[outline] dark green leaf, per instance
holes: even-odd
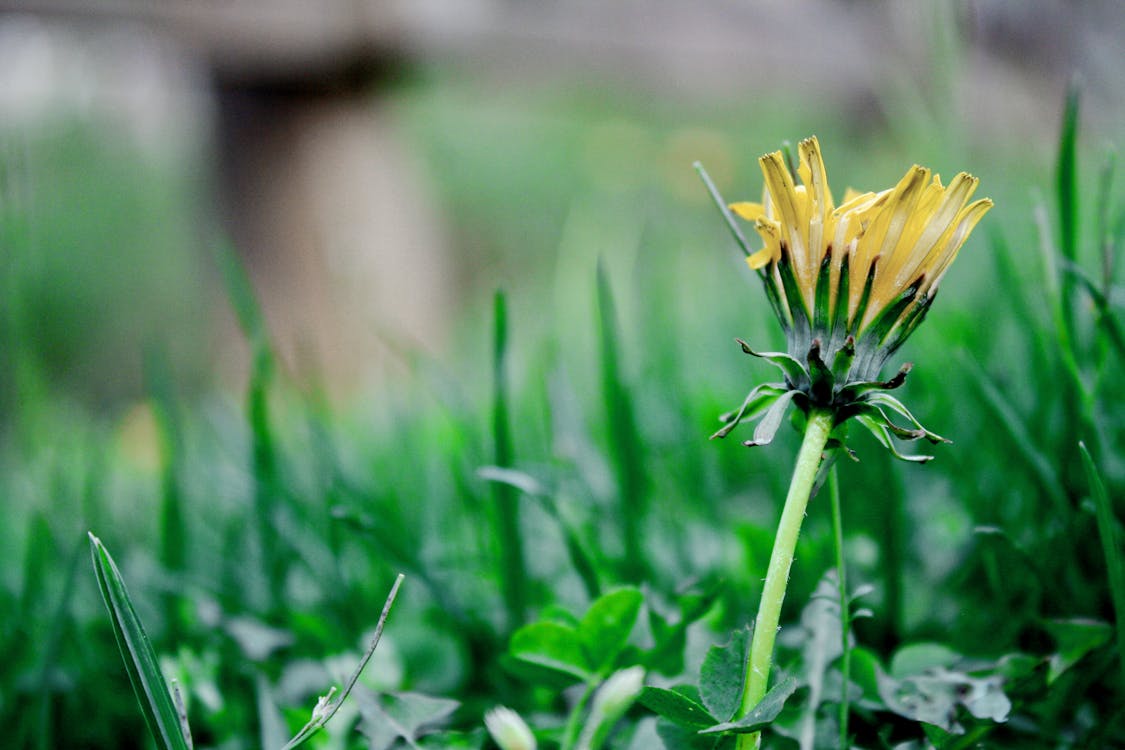
[[[638,699],[639,703],[661,716],[679,725],[698,729],[715,725],[717,721],[702,704],[680,691],[648,686],[643,689]]]
[[[566,675],[580,681],[588,681],[592,676],[592,670],[585,654],[577,630],[557,623],[549,622],[536,622],[519,629],[513,634],[509,648],[510,655],[515,659]]]
[[[1048,684],[1052,683],[1089,653],[1109,642],[1113,634],[1112,628],[1105,622],[1087,619],[1060,619],[1046,622],[1045,627],[1058,644],[1058,651],[1050,657],[1049,663]]]
[[[586,662],[592,670],[603,674],[612,669],[618,657],[625,646],[638,617],[643,600],[642,594],[637,589],[625,588],[604,595],[594,602],[581,620],[577,630],[586,658]]]
[[[708,651],[701,666],[700,679],[701,700],[712,715],[723,721],[730,720],[740,706],[748,660],[749,648],[749,628],[743,628],[734,632],[729,642],[724,646],[712,646]]]
[[[799,685],[798,681],[792,677],[787,677],[772,688],[754,708],[745,716],[736,721],[720,724],[700,731],[704,734],[717,733],[728,733],[745,734],[759,731],[774,721],[780,714],[787,700],[797,689]]]

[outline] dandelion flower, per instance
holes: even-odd
[[[764,243],[760,250],[751,250],[724,205],[724,211],[747,255],[747,263],[761,278],[775,315],[786,333],[787,353],[759,353],[739,339],[745,352],[765,358],[783,370],[786,382],[760,386],[752,391],[740,409],[727,415],[715,437],[724,437],[742,420],[764,414],[749,445],[770,443],[790,402],[807,415],[811,409],[832,411],[838,426],[854,416],[901,459],[927,460],[929,456],[903,456],[893,447],[891,436],[912,441],[924,437],[935,443],[944,440],[923,428],[898,400],[885,393],[903,383],[910,364],[885,383],[877,380],[882,367],[920,324],[934,300],[941,280],[974,227],[993,204],[988,198],[971,201],[978,179],[961,172],[946,186],[929,169],[915,165],[894,187],[877,193],[848,191],[840,205],[834,203],[818,141],[814,136],[800,142],[797,175],[792,174],[780,150],[759,158],[765,180],[763,201],[731,203],[728,211],[752,224]],[[907,420],[909,427],[900,427],[887,416],[888,410]]]

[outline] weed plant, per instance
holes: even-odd
[[[925,466],[897,465],[868,439],[809,506],[781,619],[775,679],[764,700],[737,721],[749,633],[798,434],[784,429],[768,452],[706,441],[729,402],[762,378],[766,367],[739,355],[732,339],[774,337],[767,304],[737,269],[737,252],[704,200],[681,198],[679,176],[620,184],[599,156],[623,128],[657,157],[723,145],[733,175],[751,175],[753,158],[779,142],[769,121],[738,138],[618,123],[559,133],[553,149],[499,129],[492,143],[457,139],[448,88],[414,98],[404,112],[443,180],[461,247],[487,245],[496,262],[557,269],[489,297],[491,312],[467,317],[455,367],[412,355],[409,377],[344,410],[287,378],[231,250],[217,256],[252,354],[252,373],[243,398],[188,398],[160,350],[147,355],[146,439],[21,378],[2,452],[6,522],[0,532],[0,715],[8,748],[182,747],[181,710],[196,748],[282,748],[293,738],[322,748],[727,748],[739,733],[762,731],[766,747],[1106,748],[1125,745],[1125,584],[1122,566],[1123,437],[1120,251],[1125,225],[1112,155],[1081,144],[1078,94],[1068,98],[1056,161],[964,160],[960,154],[909,154],[860,138],[850,179],[879,184],[912,161],[971,163],[998,206],[944,281],[942,302],[900,355],[918,362],[905,391],[915,414],[954,441]],[[406,575],[373,656],[346,700],[317,701],[354,674],[399,573]],[[161,447],[155,473],[137,469],[148,439]],[[564,103],[592,121],[601,104]],[[821,141],[843,145],[851,133],[821,131]],[[28,252],[10,233],[5,253]]]

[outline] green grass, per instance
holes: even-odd
[[[838,465],[844,551],[850,589],[873,589],[851,607],[871,612],[851,622],[849,733],[860,748],[895,746],[1110,747],[1125,742],[1120,611],[1125,426],[1119,373],[1121,203],[1107,159],[1083,142],[1076,98],[1068,98],[1055,174],[1049,147],[1038,158],[901,150],[927,141],[920,132],[851,132],[836,117],[788,106],[712,109],[687,115],[608,95],[483,96],[457,77],[436,75],[398,93],[396,110],[436,179],[456,247],[499,273],[470,274],[451,367],[417,357],[409,376],[362,403],[332,408],[286,377],[233,253],[217,255],[253,357],[251,378],[240,396],[209,395],[177,357],[150,349],[143,400],[155,418],[145,433],[119,409],[95,410],[50,379],[26,330],[29,245],[7,229],[6,303],[21,323],[2,332],[18,344],[3,365],[20,376],[0,451],[6,520],[0,532],[0,714],[7,747],[145,747],[145,724],[85,554],[91,530],[114,555],[137,617],[149,635],[161,670],[180,685],[196,747],[250,747],[299,733],[317,700],[358,664],[396,575],[407,576],[374,657],[331,723],[308,742],[310,747],[489,747],[481,716],[499,703],[520,711],[547,748],[605,739],[603,692],[622,668],[642,666],[651,689],[690,683],[680,694],[644,692],[605,747],[724,747],[684,729],[723,723],[743,667],[730,635],[751,622],[799,434],[783,426],[772,446],[748,450],[735,439],[707,441],[723,414],[768,374],[766,365],[739,353],[736,335],[760,349],[780,348],[769,306],[690,165],[700,158],[730,199],[758,196],[757,154],[816,130],[833,174],[862,188],[892,183],[912,161],[973,170],[997,205],[950,272],[928,320],[897,358],[916,362],[902,398],[922,421],[955,441],[924,467],[896,464],[869,438],[853,440],[861,462]],[[792,678],[762,710],[776,748],[811,724],[827,747],[839,738],[841,603],[824,574],[838,565],[832,514],[823,494],[811,501],[782,618],[777,667]],[[941,711],[927,715],[900,696],[921,695]],[[143,461],[150,440],[160,440],[158,466]],[[1027,185],[1052,200],[1027,203]]]

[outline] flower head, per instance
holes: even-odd
[[[899,402],[884,392],[902,384],[910,364],[885,383],[877,380],[883,364],[915,330],[934,301],[940,281],[975,225],[993,204],[988,198],[969,202],[979,180],[961,172],[946,186],[929,169],[915,165],[893,188],[877,193],[847,192],[841,205],[835,205],[817,139],[812,136],[799,144],[799,164],[794,176],[780,150],[759,159],[765,180],[763,202],[723,205],[710,180],[706,180],[745,252],[749,266],[759,273],[776,316],[786,333],[788,352],[759,354],[740,340],[745,352],[766,358],[784,370],[786,383],[761,386],[751,393],[742,409],[727,416],[718,437],[725,436],[742,419],[766,413],[750,445],[769,443],[790,400],[806,413],[811,408],[834,410],[838,425],[855,415],[894,451],[889,438],[943,440],[921,427]],[[729,212],[753,223],[765,246],[752,252]],[[887,408],[909,420],[911,428],[898,427],[886,415]]]

